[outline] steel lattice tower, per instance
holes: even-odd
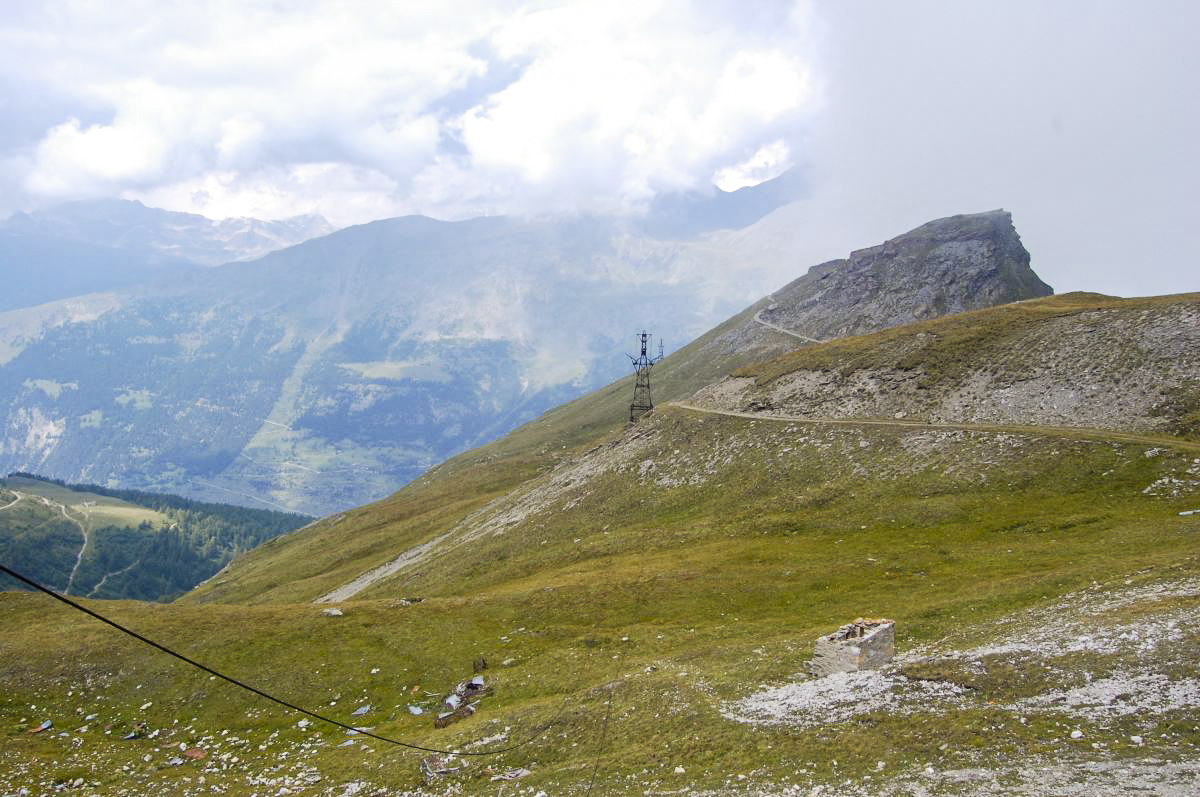
[[[650,374],[652,367],[662,359],[662,343],[660,338],[659,354],[654,357],[648,355],[647,350],[650,334],[644,331],[636,338],[640,341],[640,355],[636,357],[629,355],[634,367],[636,378],[633,401],[630,406],[630,423],[634,422],[653,408],[650,384]]]

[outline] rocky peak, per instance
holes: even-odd
[[[932,221],[879,245],[851,252],[849,258],[822,263],[775,294],[773,306],[761,314],[763,320],[808,336],[822,339],[865,333],[900,324],[1052,294],[1052,289],[1038,278],[1030,267],[1030,257],[1020,240],[1008,211],[998,210],[983,213],[960,215]]]

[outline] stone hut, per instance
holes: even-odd
[[[817,639],[813,658],[809,669],[814,676],[821,677],[838,672],[850,672],[878,668],[891,661],[895,651],[895,625],[893,620],[881,618],[858,618],[853,622],[842,626],[835,632]]]

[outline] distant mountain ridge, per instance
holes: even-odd
[[[97,199],[70,202],[31,213],[16,213],[0,226],[1,231],[69,240],[125,251],[143,258],[157,256],[210,266],[258,258],[270,252],[333,232],[335,228],[319,215],[309,214],[276,221],[241,218],[215,220],[199,215],[148,207],[137,201],[114,199]]]
[[[671,341],[688,339],[751,299],[787,257],[786,245],[748,261],[741,254],[754,226],[729,236],[717,231],[696,242],[648,238],[626,219],[585,217],[534,220],[494,217],[448,223],[414,215],[348,228],[251,261],[191,271],[128,290],[0,314],[0,467],[40,472],[72,481],[108,483],[322,514],[381,497],[449,455],[491,439],[546,409],[622,374],[633,331],[648,326]]]
[[[210,220],[205,217],[147,207],[138,202],[110,199],[73,202],[32,213],[18,213],[0,223],[0,312],[20,309],[99,292],[128,291],[163,282],[172,282],[201,267],[251,259],[329,232],[334,229],[320,216],[304,216],[276,222],[251,219]]]

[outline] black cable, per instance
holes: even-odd
[[[538,739],[556,723],[568,704],[565,698],[557,714],[530,737],[518,743],[498,749],[472,752],[432,748],[393,739],[363,730],[290,703],[224,674],[143,636],[95,612],[0,563],[0,571],[57,600],[194,667],[277,704],[330,724],[391,744],[424,752],[463,756],[491,756],[518,749]]]
[[[616,685],[610,687],[606,707],[606,711],[602,726],[601,735],[596,754],[589,783],[584,797],[590,797],[594,786],[600,762],[601,756],[606,748],[606,742],[612,706],[613,694]]]

